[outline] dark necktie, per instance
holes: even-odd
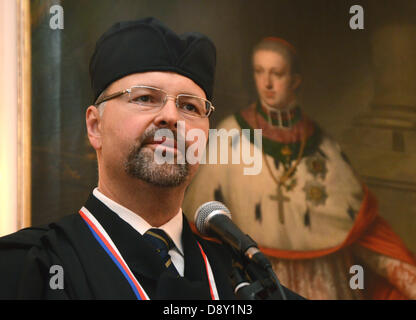
[[[175,247],[175,245],[172,240],[162,229],[152,228],[147,231],[142,237],[151,244],[155,248],[157,252],[161,257],[165,267],[179,277],[179,274],[172,262],[171,258],[168,251]]]

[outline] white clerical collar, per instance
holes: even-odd
[[[117,203],[103,194],[96,187],[93,191],[93,195],[107,206],[111,210],[117,214],[120,218],[126,222],[142,235],[148,230],[153,227],[149,223],[137,214],[123,206]],[[183,222],[182,209],[180,208],[179,212],[170,220],[166,223],[158,228],[162,229],[170,236],[179,252],[183,255],[182,237]]]
[[[291,114],[292,110],[297,106],[297,101],[295,100],[284,108],[276,108],[272,107],[266,103],[266,102],[261,99],[260,98],[262,106],[265,111],[267,115],[267,120],[270,126],[275,127],[282,129],[291,129],[293,125],[292,126]],[[277,125],[273,124],[272,119],[272,113],[277,119],[278,123]],[[283,119],[284,117],[288,119],[288,124],[287,126],[283,124]]]

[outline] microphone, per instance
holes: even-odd
[[[283,288],[274,272],[270,262],[258,248],[256,243],[250,236],[243,233],[231,220],[231,214],[228,208],[223,203],[216,201],[211,201],[201,205],[196,211],[194,220],[196,228],[202,235],[211,236],[218,238],[229,245],[242,255],[246,257],[260,267],[267,271],[280,292],[281,299],[287,300],[287,298]],[[238,282],[235,291],[237,295],[238,291],[244,290],[250,285],[241,278]]]
[[[201,205],[196,211],[194,220],[196,228],[202,235],[214,237],[218,238],[229,245],[242,255],[244,256],[266,270],[268,270],[272,267],[270,262],[258,248],[256,242],[249,236],[243,233],[231,220],[231,214],[228,208],[223,203],[216,201],[211,201]]]

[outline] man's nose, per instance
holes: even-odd
[[[154,120],[155,125],[160,128],[167,128],[172,130],[176,130],[177,128],[177,123],[180,119],[180,115],[177,108],[176,104],[176,100],[175,97],[168,96],[164,106],[161,109],[157,114]]]

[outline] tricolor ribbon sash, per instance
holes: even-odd
[[[210,288],[210,292],[212,300],[219,300],[219,298],[216,286],[215,281],[209,262],[207,257],[203,250],[201,245],[200,245],[198,241],[197,243],[199,247],[205,263],[206,271]]]
[[[81,207],[79,213],[87,225],[94,237],[97,241],[110,257],[122,273],[130,285],[138,300],[150,300],[150,298],[137,280],[108,234],[101,225],[89,211],[85,207]],[[212,270],[207,257],[200,244],[197,242],[204,261],[209,284],[211,297],[214,300],[219,300],[219,297]]]

